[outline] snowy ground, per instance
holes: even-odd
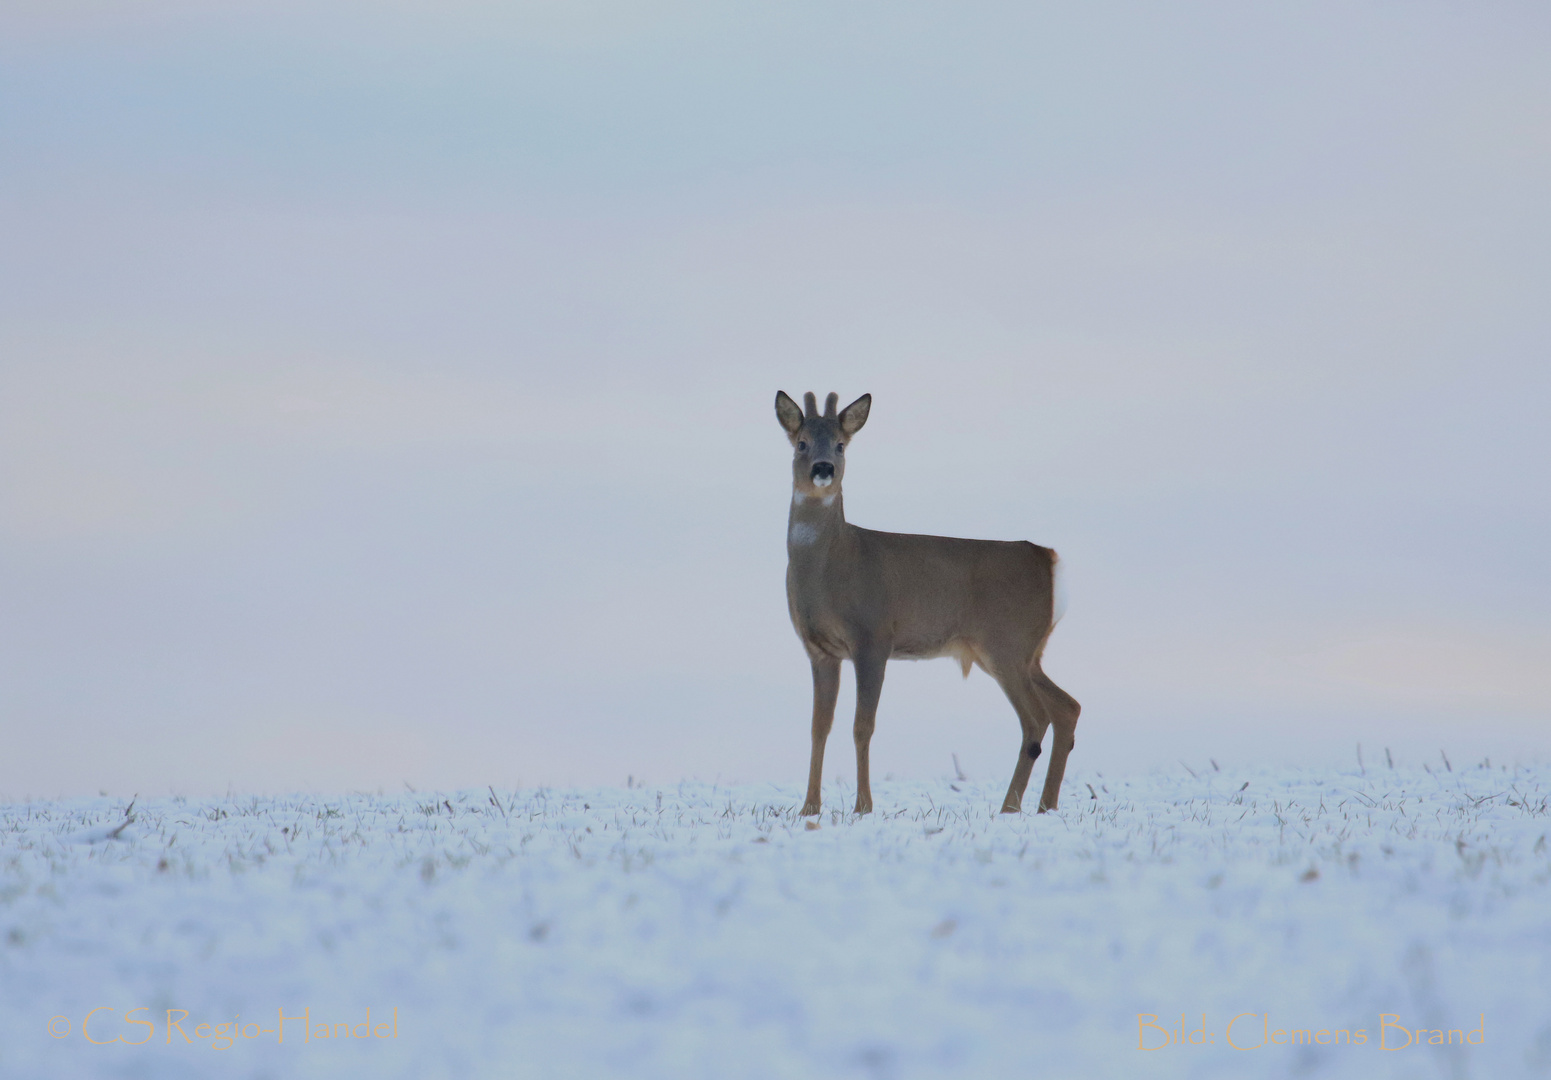
[[[125,802],[109,798],[0,805],[0,1075],[10,1080],[64,1077],[1149,1077],[1519,1077],[1551,1074],[1551,768],[1441,771],[1176,773],[1127,779],[1071,774],[1059,815],[998,816],[1002,784],[879,783],[872,817],[826,813],[815,830],[794,815],[800,791],[770,786],[512,791],[140,801],[122,832]],[[1382,1049],[1406,1040],[1381,1014],[1407,1028],[1458,1032],[1453,1045]],[[221,1022],[255,1035],[222,1047]],[[1186,1013],[1184,1044],[1159,1046]],[[308,1012],[276,1041],[277,1017]],[[833,787],[829,806],[849,805],[845,787]]]

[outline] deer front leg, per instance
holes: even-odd
[[[833,722],[840,681],[840,660],[824,656],[812,658],[813,687],[812,746],[807,794],[801,813],[804,816],[819,814],[821,805],[820,788],[825,745]]]
[[[857,704],[854,731],[857,760],[857,794],[855,812],[863,815],[872,811],[872,799],[870,790],[869,759],[870,740],[875,728],[876,713],[880,697],[888,654],[887,650],[870,649],[858,652],[853,659],[857,686]]]

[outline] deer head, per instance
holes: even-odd
[[[799,408],[795,401],[783,392],[778,391],[775,404],[777,417],[794,448],[793,467],[794,490],[805,496],[829,499],[839,492],[845,465],[845,449],[852,436],[864,426],[870,410],[870,394],[865,394],[837,413],[838,395],[832,392],[827,397],[823,414],[819,415],[815,393],[805,393],[805,409]]]

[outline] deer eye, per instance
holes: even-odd
[[[797,446],[798,452],[806,452],[808,448],[808,444],[804,441],[799,441]]]
[[[837,452],[843,452],[845,443],[837,443],[836,450],[837,448]]]

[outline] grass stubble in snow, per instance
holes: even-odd
[[[125,829],[125,799],[37,801],[0,805],[0,1075],[10,1080],[64,1077],[1073,1077],[1510,1077],[1551,1075],[1551,767],[1449,770],[1196,772],[1125,778],[1072,774],[1058,814],[1000,816],[1001,784],[880,782],[870,817],[827,811],[816,830],[797,817],[798,788],[687,783],[665,787],[139,800]],[[1380,1048],[1382,1013],[1408,1028],[1478,1033],[1479,1044]],[[307,1012],[311,1026],[388,1036],[305,1039],[298,1020],[276,1041],[277,1017]],[[195,1035],[199,1023],[235,1025],[236,1042]],[[1183,1013],[1185,1042],[1146,1050],[1177,1030]],[[849,790],[831,786],[827,806],[849,806]],[[167,1009],[188,1013],[169,1031]],[[1256,1045],[1282,1030],[1286,1045]]]

